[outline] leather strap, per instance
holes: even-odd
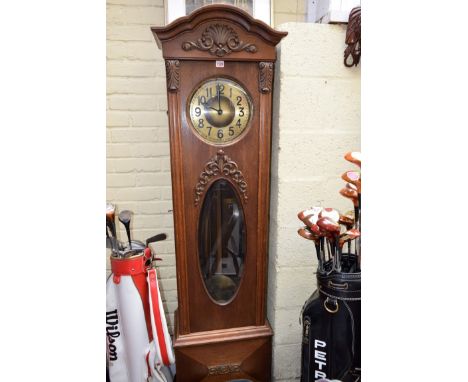
[[[148,271],[148,275],[150,290],[153,318],[152,322],[154,322],[157,335],[158,344],[160,351],[162,360],[165,366],[169,366],[170,364],[164,331],[163,326],[161,320],[161,314],[165,313],[160,311],[159,300],[160,300],[159,289],[157,283],[157,279],[156,270],[153,268]]]

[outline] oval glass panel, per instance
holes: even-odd
[[[208,293],[214,301],[220,304],[228,303],[235,295],[243,275],[246,249],[246,235],[244,215],[241,204],[233,187],[228,181],[222,179],[213,183],[206,194],[201,211],[199,223],[199,259],[201,274]]]

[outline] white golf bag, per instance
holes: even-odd
[[[106,325],[107,357],[110,382],[172,382],[175,360],[170,336],[167,327],[162,301],[160,296],[156,271],[151,264],[151,250],[146,248],[144,253],[126,258],[119,258],[111,256],[111,263],[112,273],[107,281]]]

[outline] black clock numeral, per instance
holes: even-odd
[[[220,129],[217,131],[217,135],[218,139],[222,139],[224,136],[223,131],[224,130]]]
[[[213,96],[212,88],[210,87],[211,88],[206,88],[206,97],[208,98],[212,98]]]
[[[219,84],[219,93],[220,95],[224,95],[224,86],[223,84]]]
[[[240,106],[242,107],[239,107],[239,116],[242,117],[244,116],[244,107]]]
[[[198,105],[202,105],[206,104],[207,100],[206,102],[206,97],[204,96],[199,96],[198,99]]]
[[[237,127],[241,128],[241,121],[239,118],[236,124]]]
[[[209,130],[208,135],[209,137],[211,134],[211,132],[212,126],[207,126],[208,130]]]
[[[203,119],[199,119],[198,128],[203,128],[204,126],[204,121]]]
[[[229,136],[233,136],[234,134],[234,129],[231,125],[229,128]]]
[[[237,105],[240,106],[241,105],[242,97],[241,96],[237,96],[236,100],[237,98]]]
[[[196,107],[195,109],[195,113],[196,117],[200,117],[201,113],[201,109],[200,107]]]

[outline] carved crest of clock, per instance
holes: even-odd
[[[165,61],[167,80],[168,107],[178,298],[178,307],[175,313],[174,345],[178,381],[226,381],[238,379],[253,381],[270,381],[272,330],[266,316],[267,268],[272,99],[276,46],[287,33],[277,31],[238,8],[226,5],[208,5],[163,27],[151,28]]]

